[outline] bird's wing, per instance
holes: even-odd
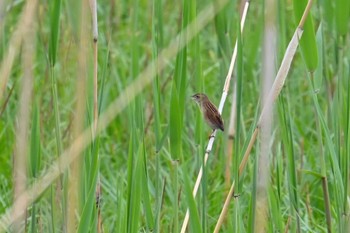
[[[208,105],[209,111],[213,114],[208,114],[208,116],[213,123],[219,128],[223,131],[224,131],[224,126],[222,118],[220,114],[215,106],[209,102]]]
[[[220,129],[223,131],[224,131],[224,126],[222,118],[218,111],[217,111],[215,115],[215,121]]]

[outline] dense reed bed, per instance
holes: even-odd
[[[350,232],[349,194],[350,162],[350,39],[350,2],[346,0],[329,1],[285,0],[245,1],[202,1],[88,0],[74,1],[0,0],[0,180],[0,232],[345,232]],[[222,114],[226,130],[208,138],[211,132],[191,96],[201,92],[206,93]]]

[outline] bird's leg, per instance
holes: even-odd
[[[209,139],[210,141],[210,139],[215,137],[214,133],[215,131],[215,130],[214,128],[211,134],[210,133]]]
[[[235,198],[239,198],[240,196],[240,194],[236,194],[234,192],[232,196]]]

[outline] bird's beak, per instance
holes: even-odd
[[[190,97],[193,98],[191,99],[195,100],[195,95],[194,95]]]

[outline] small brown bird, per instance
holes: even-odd
[[[202,93],[198,93],[194,95],[193,94],[192,99],[196,101],[200,108],[205,120],[210,127],[214,130],[219,129],[223,131],[224,131],[224,126],[222,118],[219,112],[215,106],[216,105],[212,104],[206,95]]]

